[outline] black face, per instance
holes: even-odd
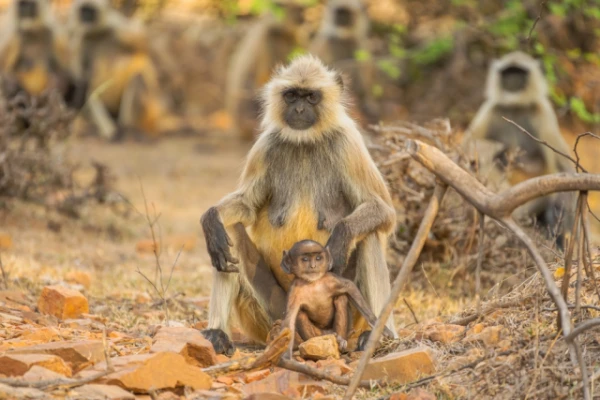
[[[501,80],[502,88],[509,92],[518,92],[523,90],[527,87],[529,71],[525,69],[515,66],[511,66],[506,68],[501,71]]]
[[[335,9],[334,20],[335,25],[341,27],[347,28],[352,26],[354,22],[354,14],[349,8],[345,7],[339,7]]]
[[[313,126],[318,120],[318,105],[321,101],[322,97],[321,91],[317,90],[312,90],[297,88],[293,88],[284,92],[283,95],[284,101],[286,102],[287,106],[284,112],[284,118],[286,122],[292,129],[299,130],[307,129]]]
[[[19,18],[25,19],[26,18],[36,18],[38,15],[38,7],[37,2],[29,0],[20,0],[18,4],[18,12]]]
[[[95,7],[86,4],[81,6],[79,12],[80,22],[91,24],[97,22],[98,16],[98,11]]]

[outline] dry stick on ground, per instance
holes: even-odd
[[[578,228],[580,220],[581,210],[581,197],[579,197],[577,201],[577,205],[570,238],[564,260],[564,272],[563,279],[561,287],[561,294],[567,301],[568,297],[568,290],[570,282],[570,272],[572,264],[572,260],[574,251],[575,240],[577,237]],[[558,323],[560,326],[560,315],[559,317]]]
[[[447,185],[440,183],[436,185],[433,194],[420,225],[414,240],[398,275],[395,279],[392,287],[390,296],[385,304],[371,333],[365,349],[357,367],[344,397],[345,400],[351,400],[356,390],[360,384],[362,376],[365,370],[369,360],[372,356],[376,348],[386,323],[393,310],[402,289],[409,275],[417,261],[436,217],[441,203],[447,190]]]
[[[30,388],[45,390],[58,387],[71,388],[81,386],[107,376],[115,371],[110,358],[109,353],[106,336],[106,330],[104,327],[103,334],[103,340],[104,354],[106,365],[106,369],[93,375],[81,379],[73,378],[60,378],[36,381],[31,382],[20,379],[8,378],[0,378],[0,384],[5,384],[13,387]]]
[[[405,303],[412,315],[414,319],[415,323],[415,324],[419,324],[419,321],[413,309],[409,303],[406,299],[407,298],[403,298],[403,302]]]
[[[485,217],[483,213],[479,212],[479,216],[480,228],[479,236],[478,253],[476,269],[476,306],[477,314],[481,315],[481,276],[480,278],[483,259],[484,245]]]
[[[560,191],[581,191],[600,190],[600,176],[590,174],[562,173],[543,176],[524,181],[498,194],[494,193],[484,186],[474,177],[457,165],[438,149],[416,140],[406,140],[407,151],[413,158],[432,172],[443,182],[453,188],[480,212],[496,220],[511,231],[526,247],[544,280],[548,293],[555,304],[561,317],[561,328],[568,344],[572,362],[580,367],[584,385],[584,399],[590,399],[586,367],[582,362],[580,349],[574,337],[569,337],[572,330],[569,310],[566,303],[554,281],[553,277],[544,260],[531,239],[511,217],[512,212],[518,207],[536,198]],[[388,318],[401,290],[396,288],[396,284],[401,285],[396,279],[390,296],[370,336],[366,349],[354,374],[352,382],[345,395],[344,399],[350,400],[354,394],[372,353],[381,335],[381,328]],[[419,235],[427,219],[431,217],[428,213],[436,202],[432,199],[411,250],[415,247],[415,242],[423,239]],[[415,255],[415,259],[420,254],[421,247]],[[434,205],[435,213],[438,208]]]
[[[5,270],[4,267],[1,256],[1,252],[0,255],[0,271],[2,275],[3,282],[5,289],[8,289],[8,275]]]
[[[490,314],[498,309],[514,307],[521,305],[523,301],[527,300],[533,296],[529,296],[521,299],[507,301],[503,300],[493,302],[483,308],[480,313],[477,311],[474,313],[456,320],[451,320],[450,323],[456,325],[460,325],[465,326],[474,321],[481,316]]]
[[[592,283],[596,292],[597,296],[600,302],[600,291],[597,284],[594,268],[592,262],[591,255],[591,251],[592,251],[590,242],[591,232],[588,218],[587,217],[588,208],[583,208],[581,217],[583,228],[583,232],[586,244],[586,251],[584,254],[584,265],[589,273],[592,279]]]

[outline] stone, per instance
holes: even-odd
[[[0,249],[9,249],[13,246],[12,236],[7,233],[4,233],[0,232]]]
[[[224,384],[230,386],[228,385],[232,385],[234,383],[234,379],[232,377],[226,376],[220,376],[216,378],[216,381]]]
[[[149,355],[139,358],[140,362],[136,362],[120,367],[116,366],[120,363],[115,362],[116,372],[101,379],[100,381],[109,384],[114,384],[137,393],[138,392],[146,393],[152,390],[169,389],[186,386],[196,390],[205,390],[210,388],[212,383],[212,379],[198,367],[188,364],[183,356],[172,352],[165,352]]]
[[[299,345],[300,356],[305,359],[312,360],[321,360],[329,358],[339,359],[340,355],[337,341],[335,335],[325,335],[312,338],[304,342]]]
[[[55,328],[49,327],[42,328],[24,332],[20,337],[21,340],[32,341],[37,341],[45,343],[56,340],[60,339],[60,332]]]
[[[60,375],[70,377],[72,374],[71,368],[58,356],[45,354],[5,354],[0,357],[0,374],[8,376],[22,376],[34,366],[39,366],[60,374]]]
[[[73,399],[102,400],[134,400],[135,396],[118,386],[99,384],[87,384],[77,388],[69,392],[67,399],[69,400]]]
[[[40,400],[52,399],[52,397],[41,391],[36,389],[28,388],[14,388],[10,386],[0,383],[0,399]]]
[[[244,379],[245,383],[249,383],[264,379],[264,378],[268,377],[271,373],[269,369],[264,369],[262,370],[250,372],[244,374]]]
[[[483,342],[487,346],[494,346],[498,344],[502,338],[503,334],[504,326],[491,326],[483,328],[479,333],[467,337],[466,342],[477,342],[475,341]]]
[[[48,369],[35,365],[22,376],[24,380],[32,382],[44,380],[49,380],[61,378],[64,378],[64,376]]]
[[[71,366],[73,372],[77,372],[84,366],[96,363],[104,360],[104,348],[101,341],[85,341],[64,341],[47,343],[38,345],[20,348],[13,350],[5,355],[20,354],[49,354],[58,356]]]
[[[73,270],[64,275],[64,280],[69,283],[79,284],[88,290],[91,285],[91,275],[87,272],[79,270]]]
[[[412,390],[408,393],[395,393],[390,396],[389,400],[436,400],[436,396],[430,392],[421,388],[417,388]]]
[[[327,360],[323,360],[317,361],[316,366],[319,369],[321,369],[333,375],[338,375],[338,376],[347,374],[353,372],[353,368],[349,367],[344,360],[338,359],[339,360],[329,359]]]
[[[247,384],[241,388],[245,396],[256,395],[266,393],[278,393],[285,396],[289,396],[293,398],[311,398],[318,394],[325,394],[331,386],[324,382],[315,380],[303,374],[291,371],[278,369],[279,370],[264,379]],[[263,397],[254,397],[258,399]]]
[[[72,319],[80,317],[83,313],[89,313],[89,308],[87,299],[80,292],[60,286],[45,286],[38,301],[38,308],[41,313],[52,315],[60,319]]]
[[[256,393],[251,395],[244,398],[244,400],[291,400],[291,397],[276,393],[271,393],[263,392],[261,393]]]
[[[437,324],[428,326],[423,334],[423,337],[433,342],[438,342],[444,344],[448,344],[456,342],[460,340],[464,336],[465,332],[465,328],[461,325],[447,324]]]
[[[180,327],[161,327],[158,331],[154,338],[155,341],[150,351],[152,353],[158,353],[168,351],[174,352],[183,356],[188,363],[200,367],[207,367],[217,364],[217,359],[216,354],[212,345],[198,330],[192,328]]]
[[[371,360],[368,365],[363,376],[363,380],[378,380],[385,379],[391,382],[396,382],[402,384],[412,382],[423,376],[429,375],[435,373],[435,366],[432,355],[432,350],[425,346],[417,348],[389,354],[387,356]],[[358,362],[354,362],[349,365],[354,368]]]

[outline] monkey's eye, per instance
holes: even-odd
[[[321,100],[321,96],[322,97],[320,92],[311,92],[307,97],[308,102],[314,105],[318,104]]]
[[[318,255],[317,257],[316,255],[316,260],[319,261],[323,260],[322,259],[322,256]]]
[[[288,104],[296,101],[298,97],[296,92],[294,91],[289,91],[285,93],[284,94],[284,99]]]
[[[304,262],[308,262],[309,260],[309,258],[307,257],[302,257],[302,261]]]

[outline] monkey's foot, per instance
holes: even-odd
[[[214,349],[217,354],[224,354],[228,356],[233,355],[235,351],[235,347],[228,336],[223,330],[219,329],[207,329],[200,332],[213,345]]]
[[[282,326],[282,320],[280,319],[274,322],[272,327],[267,336],[266,343],[269,344],[278,336],[281,330]]]
[[[364,331],[359,337],[358,339],[356,351],[364,351],[368,342],[371,332],[369,329],[368,331]]]

